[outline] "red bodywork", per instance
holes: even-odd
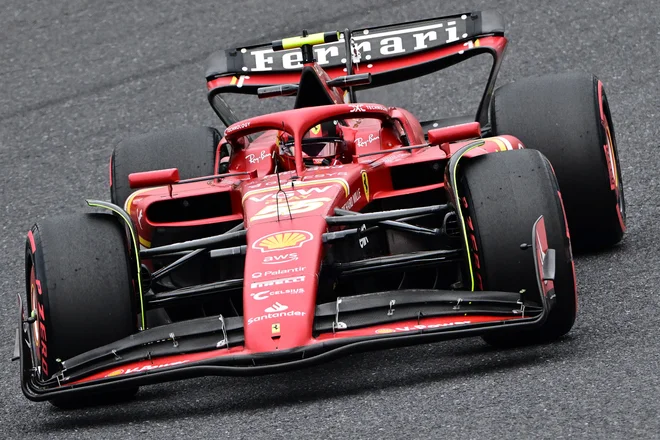
[[[161,187],[137,191],[127,202],[126,209],[133,218],[143,244],[150,244],[152,231],[158,227],[193,227],[205,224],[244,219],[247,235],[243,294],[245,347],[192,356],[168,357],[158,361],[167,364],[230,354],[268,352],[310,345],[331,338],[343,338],[418,330],[424,326],[453,325],[501,320],[501,317],[475,316],[464,318],[429,318],[418,323],[403,323],[385,328],[381,325],[350,331],[312,336],[318,277],[324,249],[322,235],[329,230],[325,218],[333,215],[334,209],[349,206],[352,211],[359,211],[374,200],[444,188],[445,182],[401,190],[393,190],[389,169],[396,166],[429,161],[446,161],[453,153],[469,143],[464,141],[388,153],[402,147],[398,134],[390,128],[383,128],[383,121],[397,120],[412,128],[408,132],[411,146],[428,144],[418,129],[420,123],[406,110],[374,104],[337,104],[332,106],[312,107],[267,115],[240,122],[226,129],[227,139],[237,139],[255,132],[265,132],[233,157],[229,173],[256,173],[258,177],[238,176],[200,182],[182,183],[169,187]],[[266,130],[284,128],[298,139],[321,120],[328,118],[343,118],[355,130],[351,162],[337,166],[306,168],[302,166],[302,157],[296,157],[297,169],[279,173],[279,183],[274,171],[273,153],[277,151],[277,130]],[[150,205],[164,199],[194,196],[217,192],[229,192],[232,212],[227,216],[199,221],[164,225],[152,222],[148,214]],[[483,139],[483,145],[468,152],[469,156],[522,148],[518,139],[510,136]],[[450,127],[444,130],[451,137],[457,128]],[[140,367],[141,362],[123,368],[129,370]],[[477,133],[473,125],[463,131]],[[383,154],[359,156],[379,151]],[[93,377],[100,377],[113,371],[107,371]]]
[[[342,229],[328,224],[327,218],[334,216],[337,208],[360,212],[371,203],[391,198],[446,189],[452,191],[447,176],[431,183],[401,188],[393,183],[392,169],[433,161],[444,171],[452,156],[460,151],[459,158],[523,148],[522,143],[511,135],[481,139],[481,125],[477,122],[425,131],[417,118],[405,109],[372,103],[344,104],[345,89],[327,86],[327,81],[345,74],[340,67],[330,67],[326,73],[317,63],[310,63],[334,104],[308,107],[260,116],[230,125],[218,146],[215,169],[220,170],[220,148],[228,142],[234,147],[229,168],[222,176],[181,182],[175,169],[133,174],[129,180],[137,190],[127,199],[124,208],[133,221],[141,246],[150,249],[159,231],[171,229],[195,229],[203,226],[242,223],[247,231],[242,295],[244,343],[195,353],[162,356],[133,362],[115,362],[109,368],[96,368],[93,373],[65,384],[72,385],[114,381],[123,376],[178,369],[185,365],[221,358],[242,359],[255,355],[267,356],[303,349],[320,352],[334,342],[345,340],[347,344],[364,340],[388,340],[404,334],[423,336],[427,332],[447,327],[490,325],[528,317],[479,314],[429,317],[317,334],[313,332],[321,267],[329,245],[323,242],[324,234]],[[381,73],[470,52],[491,52],[497,61],[503,54],[507,41],[502,35],[490,35],[408,55],[355,66],[354,73]],[[341,129],[346,148],[340,159],[341,165],[307,167],[303,160],[301,144],[303,135],[323,120],[345,121]],[[227,203],[220,216],[182,221],[160,221],[152,215],[155,206],[163,202],[220,194]],[[277,72],[267,74],[251,73],[237,81],[236,76],[223,76],[208,81],[208,90],[236,91],[240,87],[298,83],[300,72]],[[538,266],[542,265],[547,246],[543,223],[536,229]],[[280,148],[281,136],[284,131],[293,137],[295,157],[282,157]]]

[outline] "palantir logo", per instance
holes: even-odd
[[[265,309],[266,314],[267,313],[273,313],[280,312],[284,311],[288,309],[288,306],[282,304],[278,302],[275,302],[272,306]]]

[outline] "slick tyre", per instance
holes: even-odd
[[[614,245],[621,240],[626,229],[626,216],[624,192],[615,133],[608,101],[602,82],[591,74],[577,73],[565,73],[525,79],[504,86],[496,90],[491,108],[491,122],[494,133],[499,135],[508,134],[519,138],[526,148],[539,150],[549,159],[554,169],[561,189],[574,248],[579,251],[594,251]]]
[[[475,282],[475,290],[489,290],[518,292],[525,289],[532,301],[539,298],[536,270],[531,249],[521,250],[521,244],[530,242],[534,223],[540,215],[544,217],[549,247],[556,250],[555,294],[556,302],[547,320],[540,328],[526,331],[491,333],[483,337],[488,343],[499,346],[521,345],[553,341],[569,332],[576,318],[577,300],[574,268],[570,242],[557,181],[548,160],[537,150],[515,150],[499,153],[493,153],[471,159],[461,166],[461,172],[458,184],[468,233],[468,239]]]
[[[115,148],[112,155],[110,164],[111,186],[111,199],[113,203],[123,207],[126,200],[134,190],[129,187],[128,176],[132,173],[172,168],[178,168],[181,179],[200,177],[214,174],[216,151],[221,138],[220,134],[215,128],[207,127],[185,127],[172,130],[148,134],[125,140],[119,143]]]
[[[41,380],[46,380],[58,374],[62,369],[61,361],[129,336],[137,331],[136,295],[133,289],[124,229],[116,218],[108,214],[77,214],[66,217],[47,219],[34,225],[28,234],[26,246],[26,285],[28,314],[36,319],[32,325],[32,332],[34,336],[33,354],[39,368]],[[133,396],[137,391],[137,387],[99,396],[114,399]],[[65,408],[75,406],[79,403],[68,398],[60,398],[52,402],[57,406]]]

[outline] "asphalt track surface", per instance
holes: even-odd
[[[655,0],[514,1],[470,2],[336,0],[332,2],[277,1],[193,2],[178,0],[147,2],[69,0],[63,1],[5,0],[0,17],[0,187],[2,214],[0,234],[0,354],[0,437],[95,438],[326,438],[651,438],[660,436],[658,293],[660,260],[658,227],[660,173],[659,84],[660,60],[658,51],[660,8]],[[304,371],[256,378],[208,378],[143,388],[137,400],[126,405],[67,412],[27,401],[20,392],[17,363],[10,363],[16,319],[16,291],[22,291],[24,235],[33,222],[46,216],[84,210],[83,197],[107,199],[107,162],[114,144],[126,136],[182,125],[219,125],[205,99],[203,61],[214,49],[297,34],[304,26],[313,31],[384,24],[491,7],[505,13],[510,44],[498,84],[541,73],[580,70],[596,73],[606,84],[618,137],[629,216],[629,230],[622,245],[613,250],[577,259],[580,300],[579,318],[570,336],[555,344],[500,352],[475,339],[355,355]],[[247,110],[260,111],[256,98]],[[452,91],[443,81],[434,89]],[[410,108],[424,105],[419,98]],[[394,98],[384,91],[382,100]]]

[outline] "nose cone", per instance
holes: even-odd
[[[323,258],[323,233],[327,231],[326,217],[333,214],[335,207],[345,203],[350,195],[349,181],[358,184],[360,172],[356,166],[352,172],[348,169],[338,169],[334,168],[310,170],[302,177],[292,180],[290,175],[276,176],[269,176],[246,185],[242,198],[248,245],[245,263],[243,302],[245,342],[246,348],[254,352],[280,350],[306,345],[311,341],[315,311],[319,269]]]
[[[245,281],[243,297],[245,344],[247,349],[257,352],[291,348],[307,344],[311,341],[315,309],[318,280],[317,275],[322,259],[323,247],[322,236],[326,228],[324,217],[317,216],[286,221],[266,223],[253,225],[248,231],[248,245],[244,277]]]

